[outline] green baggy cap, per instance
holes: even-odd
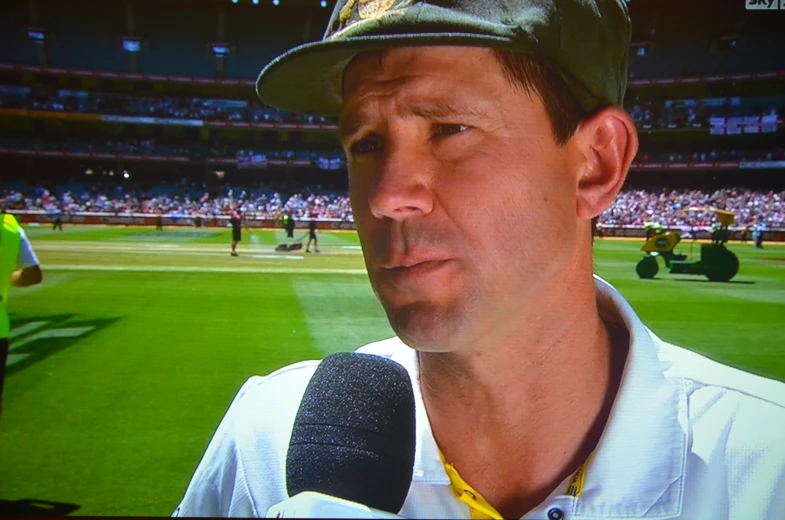
[[[590,110],[603,105],[621,105],[626,87],[631,27],[628,10],[623,0],[338,0],[322,41],[296,47],[277,58],[262,70],[257,80],[257,93],[262,102],[291,112],[332,117],[340,114],[343,74],[346,67],[357,54],[393,48],[417,46],[471,46],[542,55],[557,65],[560,73],[585,109]]]

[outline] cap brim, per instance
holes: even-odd
[[[340,115],[342,82],[344,70],[354,57],[362,53],[394,48],[417,46],[466,46],[491,48],[521,52],[521,42],[514,45],[509,39],[497,36],[457,33],[438,33],[388,36],[384,35],[366,36],[334,41],[322,41],[299,46],[278,57],[261,71],[256,84],[257,95],[262,102],[286,111],[319,116],[334,117]]]

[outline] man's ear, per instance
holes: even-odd
[[[577,217],[588,220],[599,215],[613,203],[625,180],[630,166],[638,150],[638,138],[637,131],[633,122],[626,112],[615,106],[602,109],[593,116],[582,122],[575,136],[584,160],[582,176],[578,179],[577,191]]]

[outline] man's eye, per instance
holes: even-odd
[[[469,128],[465,125],[459,124],[440,124],[435,127],[435,134],[437,137],[441,137],[453,135],[466,131]]]
[[[371,139],[363,139],[358,141],[351,145],[350,149],[351,155],[362,155],[366,154],[371,153],[378,148],[378,144],[375,140]]]

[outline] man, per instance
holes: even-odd
[[[636,128],[621,106],[626,83],[630,24],[624,0],[441,0],[343,0],[337,4],[323,41],[292,50],[269,65],[258,78],[257,90],[262,101],[285,110],[339,117],[339,134],[347,156],[351,204],[370,280],[397,337],[362,347],[360,351],[390,358],[408,369],[415,389],[417,441],[412,483],[400,515],[411,518],[642,519],[779,519],[785,517],[785,385],[735,370],[664,342],[647,329],[619,292],[593,274],[591,220],[609,207],[620,190],[638,146]],[[183,516],[264,516],[269,507],[286,498],[285,459],[293,422],[305,388],[318,363],[310,360],[247,382],[236,396],[205,454],[175,514]],[[526,239],[537,232],[553,237],[546,245]]]
[[[62,232],[62,224],[63,214],[61,206],[57,205],[53,213],[53,226],[52,231],[58,229]]]
[[[654,224],[651,222],[645,222],[644,225],[645,239],[647,240],[651,238],[654,234]]]
[[[284,225],[286,233],[286,237],[292,239],[294,238],[294,232],[296,224],[295,220],[291,211],[288,211],[284,216]]]
[[[309,223],[309,227],[308,225],[309,233],[309,238],[306,247],[306,253],[310,253],[310,248],[312,240],[313,241],[316,254],[320,252],[318,248],[318,241],[316,231],[316,222],[312,214]]]
[[[231,212],[230,221],[232,228],[231,256],[239,256],[236,250],[237,245],[242,239],[242,220],[243,218],[242,213],[239,209]]]
[[[0,414],[1,408],[6,364],[9,352],[10,322],[7,305],[11,286],[20,287],[25,287],[41,283],[42,279],[42,273],[39,263],[26,235],[14,216],[6,212],[5,208],[0,208],[0,217],[2,217],[2,230],[0,230]]]
[[[763,239],[765,228],[762,217],[756,217],[756,222],[753,228],[753,241],[756,249],[763,249]]]
[[[596,233],[597,237],[601,239],[605,238],[604,237],[603,224],[599,222],[598,221],[595,225]]]

